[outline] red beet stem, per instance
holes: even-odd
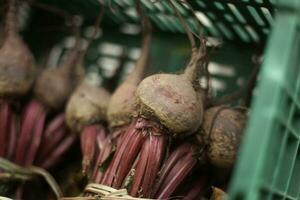
[[[13,115],[11,120],[10,129],[9,144],[7,152],[7,156],[9,159],[13,159],[13,155],[16,148],[17,139],[18,137],[19,125],[19,121],[16,116],[17,115]]]
[[[170,157],[166,162],[166,164],[160,176],[160,179],[164,179],[158,181],[158,185],[156,189],[158,191],[154,197],[159,198],[169,198],[178,187],[184,180],[188,174],[190,174],[195,165],[196,165],[197,161],[193,156],[195,152],[194,153],[194,148],[193,146],[188,144],[184,144],[173,152]],[[189,152],[182,154],[182,153],[187,151],[188,150]]]
[[[51,122],[49,122],[45,131],[45,137],[47,138],[49,138],[53,137],[53,133],[59,130],[63,127],[65,127],[65,117],[64,113],[62,113],[58,115],[53,119],[52,118]]]
[[[95,168],[94,169],[94,173],[92,179],[95,183],[100,183],[101,180],[103,175],[103,172],[99,169],[104,162],[109,156],[111,152],[112,148],[112,144],[110,138],[107,137],[103,143],[103,145],[99,151],[100,153],[96,162]]]
[[[119,146],[123,140],[123,135],[124,137],[125,133],[130,126],[132,124],[128,124],[124,125],[120,127],[119,127],[113,131],[111,135],[112,135],[112,138],[113,142],[115,139],[116,146]]]
[[[180,160],[189,153],[191,149],[190,144],[183,144],[174,150],[170,155],[163,166],[161,171],[157,182],[153,191],[153,194],[155,194],[162,188],[162,184],[164,183],[166,178],[168,177],[170,172],[174,167],[179,160]]]
[[[141,148],[144,143],[145,139],[144,135],[142,132],[136,131],[131,139],[129,139],[129,144],[125,146],[124,150],[122,152],[122,157],[121,157],[119,166],[117,171],[116,178],[114,181],[113,187],[119,189],[120,189],[127,175],[132,167],[133,164],[140,151]]]
[[[162,199],[171,197],[172,193],[175,191],[178,186],[191,171],[195,165],[197,161],[196,160],[192,160],[184,159],[184,162],[180,162],[180,166],[174,168],[174,173],[171,172],[170,174],[172,178],[167,182],[169,183],[164,186],[163,185],[163,190],[160,192],[158,197],[159,199],[164,198]]]
[[[58,145],[52,153],[48,155],[48,159],[46,159],[44,163],[41,164],[41,167],[47,169],[53,166],[60,160],[62,155],[67,151],[74,142],[76,139],[76,135],[72,134],[67,134],[66,138],[64,138],[62,142],[59,144]]]
[[[95,125],[85,126],[81,134],[81,145],[83,157],[82,164],[82,173],[86,175],[89,170],[90,166],[92,162],[96,151],[97,143],[96,139],[97,135],[97,125]]]
[[[133,196],[139,196],[139,193],[141,189],[143,193],[143,188],[140,187],[143,180],[143,177],[146,172],[147,164],[149,162],[148,158],[150,142],[148,139],[143,146],[142,150],[141,151],[140,159],[137,165],[136,171],[134,177],[134,179],[132,187],[130,194]]]
[[[11,121],[12,121],[11,117],[12,117],[10,106],[8,102],[4,101],[3,101],[1,102],[0,103],[0,157],[6,157],[7,155],[6,156],[7,151],[9,138]]]
[[[106,143],[107,134],[104,128],[100,128],[99,130],[98,128],[97,134],[96,141],[98,149],[98,152],[101,152],[103,149]]]
[[[134,161],[144,141],[144,137],[140,131],[136,129],[135,124],[136,126],[136,122],[134,120],[128,128],[128,129],[125,134],[124,132],[123,140],[117,148],[116,152],[108,168],[104,174],[103,178],[101,182],[103,184],[108,186],[112,186],[117,189],[121,186],[123,181],[125,177],[128,173],[131,168]]]
[[[15,159],[14,161],[18,164],[22,165],[25,164],[25,153],[29,147],[31,141],[30,141],[33,137],[34,130],[36,123],[40,116],[43,116],[45,113],[44,106],[39,102],[34,100],[30,102],[29,102],[25,109],[25,111],[22,118],[23,118],[21,124],[21,130],[19,138],[17,144]]]
[[[150,198],[154,184],[154,182],[157,176],[165,151],[166,140],[166,136],[160,135],[151,135],[148,137],[146,142],[142,149],[140,158],[137,167],[132,186],[131,195],[134,196],[141,196],[146,198]]]
[[[35,158],[39,147],[41,143],[44,129],[46,114],[45,110],[41,111],[39,116],[36,119],[36,123],[34,127],[33,126],[31,142],[28,150],[25,162],[25,166],[32,165],[32,164]]]
[[[44,132],[41,146],[40,147],[35,163],[38,165],[44,162],[45,162],[45,160],[48,156],[56,147],[65,136],[67,133],[67,129],[64,120],[64,114],[59,114],[61,115],[56,116],[53,120],[49,122]]]
[[[183,200],[195,200],[199,199],[202,195],[204,195],[207,185],[207,177],[205,175],[201,175],[193,184],[192,182],[192,186],[184,197]]]

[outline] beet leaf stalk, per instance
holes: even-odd
[[[81,44],[80,43],[78,28],[76,28],[77,39],[75,45],[66,57],[66,59],[56,68],[47,68],[40,73],[36,81],[34,89],[35,98],[28,102],[24,109],[21,120],[20,135],[19,133],[14,160],[17,164],[26,166],[34,164],[40,166],[47,167],[51,167],[72,144],[76,137],[67,133],[67,129],[64,121],[63,114],[59,113],[59,112],[63,107],[73,89],[74,85],[72,75],[72,70],[76,64]]]
[[[0,122],[0,157],[11,157],[11,151],[14,147],[14,140],[17,127],[17,123],[12,110],[13,105],[17,103],[17,99],[25,95],[31,87],[34,80],[35,72],[35,62],[32,54],[25,43],[23,41],[18,32],[17,26],[18,2],[17,0],[7,0],[5,3],[7,8],[5,12],[4,27],[4,34],[0,50]]]
[[[90,166],[93,166],[97,153],[102,149],[98,149],[97,142],[99,137],[100,141],[101,140],[106,137],[107,133],[104,123],[106,119],[106,111],[108,103],[110,98],[110,94],[103,88],[87,79],[85,79],[76,90],[70,99],[67,105],[66,112],[66,117],[67,123],[70,129],[75,133],[80,133],[81,147],[83,156],[82,167],[83,173],[86,174],[91,175],[91,170]],[[101,148],[104,147],[100,145]]]
[[[196,152],[196,147],[192,144],[186,143],[181,145],[174,150],[172,152],[165,162],[159,174],[152,196],[159,199],[165,199],[170,198],[173,193],[178,189],[178,187],[193,170],[196,166],[197,160],[195,156]]]

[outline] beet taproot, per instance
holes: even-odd
[[[78,64],[81,46],[81,40],[77,29],[75,33],[76,35],[76,40],[75,45],[72,49],[66,56],[65,60],[61,63],[55,68],[46,68],[38,77],[35,84],[34,91],[37,98],[41,101],[48,107],[55,110],[62,108],[70,96],[75,86],[74,77],[76,81],[76,78],[72,72],[74,68],[76,69]]]
[[[108,91],[101,87],[96,83],[90,82],[92,81],[85,79],[80,85],[72,95],[67,105],[66,110],[66,121],[68,125],[74,132],[78,132],[82,131],[83,127],[88,125],[97,123],[106,120],[107,107],[110,99],[110,95]]]
[[[200,132],[202,141],[207,147],[205,153],[210,162],[217,167],[226,168],[232,168],[236,158],[243,134],[244,128],[246,124],[247,116],[247,110],[240,108],[233,108],[221,106],[217,106],[208,109],[205,113],[203,122],[202,127]]]
[[[82,154],[83,152],[82,170],[83,174],[87,174],[90,170],[90,166],[96,154],[97,135],[101,135],[106,136],[106,130],[103,124],[106,120],[106,113],[108,104],[110,97],[110,93],[101,87],[100,88],[98,83],[93,82],[85,78],[78,87],[71,97],[67,105],[66,110],[66,121],[71,130],[75,133],[80,133]]]

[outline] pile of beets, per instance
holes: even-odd
[[[96,36],[105,9],[102,9],[95,24],[93,37],[83,46],[80,27],[74,17],[72,29],[76,39],[74,46],[56,67],[38,66],[32,53],[19,34],[18,26],[19,0],[6,0],[2,3],[3,13],[0,46],[0,194],[8,198],[39,199],[150,199],[219,200],[224,199],[246,123],[248,111],[246,107],[234,106],[230,103],[214,103],[209,85],[209,72],[208,68],[210,48],[207,40],[202,33],[196,36],[191,31],[172,0],[165,1],[173,10],[187,33],[191,46],[191,55],[189,61],[179,74],[156,73],[146,77],[146,69],[149,64],[149,56],[152,43],[152,26],[139,0],[135,0],[136,9],[142,28],[141,52],[132,70],[117,88],[111,93],[96,80],[89,77],[83,62],[86,53]],[[52,175],[56,176],[57,167],[64,168],[70,154],[79,153],[77,147],[81,149],[81,166],[63,174],[64,180],[55,181]],[[205,77],[208,83],[205,88],[200,84],[199,77]],[[36,194],[38,190],[44,191],[43,198]],[[76,193],[70,188],[77,187]]]

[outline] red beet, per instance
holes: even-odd
[[[85,79],[79,86],[72,95],[67,105],[66,110],[66,120],[68,125],[74,132],[78,133],[82,131],[84,127],[90,124],[94,124],[106,120],[106,113],[108,104],[110,97],[110,95],[104,88],[100,87],[98,83],[90,82],[92,81]]]
[[[202,128],[200,132],[201,140],[207,147],[204,152],[212,164],[217,167],[225,168],[229,168],[233,167],[240,143],[242,138],[243,132],[246,122],[247,117],[246,116],[247,112],[245,109],[237,108],[232,108],[224,106],[218,106],[208,109],[205,113]]]
[[[117,90],[119,95],[115,98],[120,100],[112,103],[118,102],[119,106],[111,106],[114,108],[119,108],[130,99],[130,102],[133,102],[130,110],[125,108],[113,114],[109,113],[111,117],[112,125],[126,124],[127,120],[131,120],[132,124],[128,128],[122,137],[122,141],[117,143],[117,147],[116,152],[110,165],[103,177],[101,183],[118,189],[124,185],[125,178],[136,161],[135,173],[130,192],[134,196],[151,197],[154,184],[154,180],[158,173],[159,169],[167,148],[166,144],[170,134],[174,136],[190,134],[196,131],[199,127],[201,123],[196,119],[202,118],[203,110],[203,93],[197,80],[197,75],[200,70],[206,63],[206,48],[205,40],[201,40],[201,46],[199,50],[193,45],[193,54],[190,62],[183,75],[168,74],[163,74],[153,75],[144,79],[138,86],[131,87],[126,89],[126,85]],[[173,170],[173,178],[169,180],[172,184],[166,185],[166,189],[162,193],[163,198],[171,194],[175,186],[171,185],[176,181],[180,182],[190,170],[195,165],[196,161],[187,162],[184,164],[177,163],[176,168],[183,171],[176,174]],[[131,90],[136,90],[134,99],[129,95]],[[141,9],[137,9],[145,21]],[[137,118],[132,121],[132,117]],[[139,6],[139,0],[136,5]]]
[[[19,35],[17,28],[17,9],[16,0],[7,0],[6,2],[8,6],[4,27],[4,38],[0,50],[0,96],[4,97],[11,96],[20,96],[26,94],[30,88],[33,82],[34,78],[35,66],[33,57],[30,51]]]
[[[106,119],[106,112],[108,103],[110,98],[110,94],[103,88],[99,87],[98,83],[94,83],[86,79],[79,86],[71,97],[67,105],[66,112],[66,121],[70,129],[75,133],[81,133],[81,145],[83,156],[83,160],[82,165],[84,175],[85,174],[90,171],[90,166],[96,154],[96,141],[97,135],[102,134],[106,135],[106,131],[103,125],[101,125]],[[100,153],[102,151],[99,149]]]
[[[141,54],[136,63],[135,67],[122,84],[117,89],[114,93],[109,103],[107,114],[109,123],[113,130],[112,136],[116,140],[117,148],[114,156],[107,170],[106,170],[100,183],[109,186],[119,189],[124,183],[125,179],[132,167],[140,151],[148,152],[152,151],[153,155],[146,153],[144,159],[152,159],[157,160],[157,163],[152,163],[152,168],[149,168],[142,163],[137,163],[137,167],[142,171],[139,172],[142,176],[147,173],[146,179],[140,180],[134,180],[134,194],[138,190],[139,185],[145,185],[147,180],[151,182],[151,184],[146,186],[150,188],[154,181],[152,180],[156,174],[162,158],[161,156],[156,157],[154,151],[145,146],[143,147],[143,143],[146,142],[146,144],[151,143],[150,146],[155,145],[159,146],[158,153],[163,154],[160,150],[162,145],[166,142],[163,137],[158,140],[155,136],[147,141],[146,135],[147,137],[149,132],[154,132],[159,129],[155,122],[147,122],[147,120],[133,118],[137,115],[136,110],[135,93],[137,86],[140,82],[142,80],[149,55],[149,48],[151,41],[151,25],[144,15],[141,10],[140,2],[136,1],[138,14],[141,16],[144,33]],[[141,150],[142,146],[145,150]]]
[[[46,106],[52,109],[58,109],[62,108],[68,99],[70,95],[74,88],[73,75],[72,71],[75,67],[77,62],[78,62],[78,58],[80,50],[81,43],[78,37],[76,43],[71,52],[67,56],[63,63],[62,63],[56,68],[47,68],[39,75],[35,84],[34,92],[38,99],[43,102]]]
[[[0,156],[7,157],[11,157],[11,151],[15,141],[9,142],[12,138],[14,141],[16,128],[14,126],[17,120],[11,116],[13,116],[12,109],[13,100],[15,97],[19,97],[26,94],[30,88],[34,79],[35,66],[34,59],[30,51],[19,35],[17,28],[17,17],[18,9],[16,0],[6,0],[7,8],[4,23],[4,31],[2,43],[0,49],[0,119]]]

